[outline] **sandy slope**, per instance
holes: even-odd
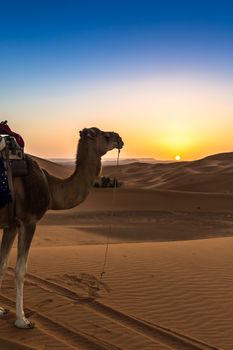
[[[72,172],[72,170],[70,168],[63,165],[60,165],[55,163],[48,160],[45,160],[41,158],[34,156],[29,155],[40,165],[40,167],[46,170],[51,174],[58,177],[63,178],[68,177]]]
[[[14,294],[12,270],[8,272],[2,293],[2,302],[12,311],[6,320],[1,320],[0,329],[10,336],[14,332],[14,340],[32,346],[45,346],[50,349],[63,349],[75,347],[83,349],[115,349],[193,349],[212,348],[201,346],[194,339],[226,349],[232,349],[232,323],[233,319],[232,308],[232,254],[233,238],[208,240],[164,243],[127,244],[111,245],[106,272],[103,283],[99,282],[105,247],[100,245],[33,248],[31,255],[29,272],[25,290],[27,313],[37,325],[36,329],[30,332],[33,336],[25,338],[24,333],[12,329],[14,302]],[[186,340],[186,336],[194,340]]]
[[[39,224],[32,246],[25,289],[25,300],[26,314],[37,324],[34,330],[22,331],[13,328],[15,294],[13,271],[16,249],[12,253],[8,270],[0,297],[1,301],[11,312],[0,321],[0,349],[130,349],[180,350],[221,348],[228,350],[233,349],[233,296],[232,292],[233,272],[232,258],[233,244],[233,203],[230,178],[231,168],[229,154],[195,162],[166,164],[129,164],[120,167],[121,175],[126,185],[116,191],[116,202],[112,205],[113,195],[112,189],[95,189],[84,203],[77,208],[67,211],[49,212]],[[71,170],[44,160],[36,160],[49,171],[62,177],[68,176]],[[105,274],[100,278],[104,260],[107,235],[112,243],[109,247]],[[180,189],[182,173],[187,186]],[[116,169],[104,168],[108,175]],[[204,180],[206,172],[209,172],[209,180]],[[195,180],[192,193],[191,179]],[[229,171],[228,181],[224,176]]]
[[[120,165],[118,170],[112,166],[104,168],[104,174],[113,177],[117,174],[118,179],[124,182],[126,186],[151,189],[166,189],[182,191],[201,192],[210,192],[233,193],[233,172],[232,153],[225,153],[204,158],[200,160],[187,162],[165,163],[150,164],[142,163],[136,163],[125,165]]]

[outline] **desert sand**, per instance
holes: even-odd
[[[9,314],[0,320],[0,349],[97,349],[152,350],[233,349],[233,169],[233,153],[216,155],[192,162],[160,163],[150,164],[138,162],[120,165],[118,169],[113,166],[103,167],[103,175],[116,176],[124,184],[113,193],[113,189],[93,189],[86,201],[75,209],[57,212],[49,211],[39,224],[31,248],[24,293],[26,314],[37,326],[32,330],[21,330],[14,328],[15,306],[14,265],[16,254],[16,243],[11,254],[10,262],[0,295],[1,304],[10,310]],[[42,167],[60,177],[67,177],[73,169],[45,160],[35,158]],[[101,278],[107,244],[109,242],[105,271]]]

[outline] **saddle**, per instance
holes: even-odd
[[[27,163],[25,158],[24,149],[24,141],[22,137],[18,134],[12,131],[7,124],[7,121],[5,121],[0,123],[0,158],[5,166],[7,172],[10,171],[13,177],[17,177],[27,175]]]
[[[22,137],[18,134],[12,131],[10,127],[7,125],[7,121],[3,121],[1,122],[0,123],[0,134],[13,136],[16,140],[16,141],[21,148],[24,148],[24,141]]]
[[[14,197],[13,178],[27,175],[28,171],[26,158],[24,152],[24,142],[21,136],[11,131],[6,121],[0,123],[0,208],[8,204],[9,218],[10,223],[12,223],[14,215]]]

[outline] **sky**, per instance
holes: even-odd
[[[179,154],[183,160],[197,159],[210,154],[233,151],[233,1],[180,0],[126,1],[50,0],[18,1],[0,0],[0,120],[7,120],[12,128],[23,135],[28,153],[47,158],[75,157],[79,129],[95,126],[103,130],[119,132],[126,145],[122,151],[122,157],[153,157],[157,159],[173,160]],[[114,158],[114,151],[107,155]]]

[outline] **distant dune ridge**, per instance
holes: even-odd
[[[155,163],[155,164],[137,162],[125,165],[120,165],[119,174],[119,180],[124,182],[125,186],[129,187],[149,189],[163,189],[180,191],[203,192],[232,193],[233,191],[233,152],[223,153],[210,156],[195,161]],[[114,176],[115,172],[114,167],[105,166],[103,170],[104,175]]]
[[[54,349],[157,350],[201,350],[215,349],[233,350],[233,302],[232,291],[233,269],[232,259],[233,241],[233,153],[223,153],[188,162],[126,161],[120,164],[118,169],[111,163],[105,163],[102,170],[103,175],[112,177],[117,176],[124,186],[117,188],[114,204],[112,189],[93,189],[85,202],[72,210],[49,211],[39,224],[32,244],[25,287],[25,304],[26,314],[36,325],[35,330],[23,331],[13,329],[15,295],[12,266],[17,254],[14,248],[6,278],[0,296],[1,303],[10,310],[10,314],[0,321],[0,349]],[[71,175],[74,165],[71,161],[62,160],[57,163],[32,156],[38,164],[52,174],[61,178]],[[103,266],[107,239],[110,243],[105,272],[101,281],[100,276]]]

